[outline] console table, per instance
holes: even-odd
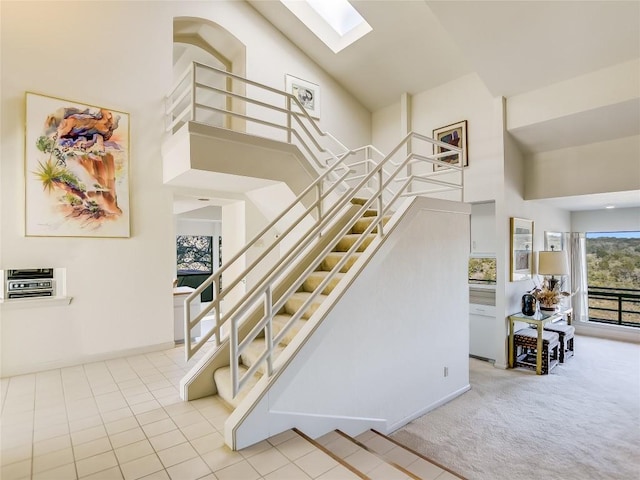
[[[517,313],[509,316],[509,333],[508,364],[510,368],[514,368],[514,326],[515,322],[522,322],[531,324],[536,326],[537,330],[536,372],[536,374],[541,375],[542,371],[543,329],[546,323],[560,320],[563,316],[564,312],[554,312],[549,314],[541,313],[537,313],[532,316],[527,316],[521,313]]]

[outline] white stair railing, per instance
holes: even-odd
[[[220,116],[238,118],[285,134],[285,141],[296,144],[319,173],[317,178],[279,215],[239,252],[185,299],[185,352],[188,360],[213,337],[217,347],[228,337],[230,342],[230,360],[234,397],[254,373],[266,363],[268,376],[274,373],[273,356],[277,345],[375,228],[379,237],[385,236],[383,220],[403,197],[419,195],[438,195],[444,192],[458,192],[459,200],[463,200],[463,168],[441,160],[447,156],[462,155],[461,149],[416,133],[410,133],[386,156],[372,146],[349,150],[333,136],[321,130],[293,95],[243,78],[219,69],[194,62],[180,78],[167,98],[167,132],[174,132],[187,121],[219,123]],[[273,336],[272,319],[308,276],[369,208],[377,211],[376,218],[277,335]],[[336,236],[310,259],[309,253],[318,240],[342,215],[355,197],[366,198],[355,214],[345,223]],[[219,75],[233,82],[242,82],[260,92],[266,92],[281,100],[284,106],[232,92],[229,81],[213,83],[210,75]],[[223,314],[220,303],[255,269],[266,272],[242,297]],[[282,220],[289,226],[248,266],[244,266],[244,255]],[[265,331],[265,349],[245,374],[240,374],[239,364],[242,353],[261,332]],[[280,114],[280,121],[230,110],[228,98],[242,101],[273,113]],[[192,303],[212,284],[214,300],[199,313],[192,312]],[[307,266],[295,279],[289,278],[284,293],[275,296],[276,288],[303,257]],[[256,313],[262,307],[261,317],[248,334],[240,338],[240,328],[247,316]],[[190,332],[206,317],[213,316],[213,327],[195,341]],[[277,247],[292,245],[273,267],[267,258]],[[311,223],[304,235],[300,236],[299,225],[305,220]],[[300,205],[312,195],[312,201],[300,212]],[[200,112],[214,112],[218,117],[201,116]],[[418,191],[413,188],[418,183],[430,186]],[[222,327],[229,321],[229,332],[222,335]],[[431,153],[437,146],[446,149],[441,153]],[[208,75],[204,80],[197,77],[200,70]],[[227,278],[235,270],[242,270],[231,279]],[[416,164],[422,168],[406,168]],[[201,99],[203,90],[208,95]],[[332,152],[337,147],[339,153]]]

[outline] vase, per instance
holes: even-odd
[[[537,301],[533,294],[525,294],[522,298],[522,314],[528,316],[533,316],[536,311],[536,303]]]
[[[540,310],[548,312],[552,312],[556,311],[557,307],[557,305],[546,305],[540,304]]]

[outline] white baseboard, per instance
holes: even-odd
[[[630,327],[592,323],[580,322],[573,322],[572,326],[575,326],[577,335],[581,335],[590,336],[614,340],[623,341],[634,343],[640,343],[640,329],[634,327]]]
[[[387,429],[383,430],[377,429],[387,435],[395,431],[416,419],[435,409],[436,408],[445,404],[466,392],[470,390],[470,384],[467,385],[457,390],[437,401],[421,409],[407,417],[395,423],[390,425]]]
[[[18,366],[11,368],[4,368],[4,364],[2,369],[1,378],[34,373],[50,370],[75,366],[88,363],[110,360],[123,357],[139,355],[174,348],[174,342],[163,343],[130,349],[107,352],[91,355],[78,356],[62,360],[35,364],[31,364],[24,366]]]

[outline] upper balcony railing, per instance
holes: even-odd
[[[317,169],[323,169],[338,162],[342,156],[349,152],[349,149],[329,133],[321,130],[296,97],[283,91],[256,82],[224,70],[193,61],[178,78],[166,99],[166,131],[173,134],[187,122],[191,121],[250,134],[297,145],[303,153]]]
[[[593,322],[619,325],[640,328],[640,290],[636,289],[620,288],[594,287],[588,286],[589,310],[589,321]]]

